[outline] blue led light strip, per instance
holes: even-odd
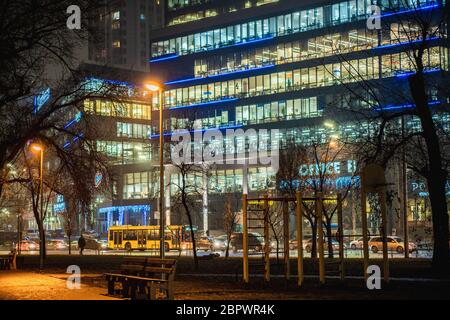
[[[436,8],[439,7],[439,4],[432,4],[434,5],[423,6],[425,7],[420,7],[409,9],[404,10],[400,11],[392,12],[381,14],[381,17],[385,17],[402,14],[407,13],[415,12],[418,11],[422,11],[431,10]]]
[[[99,208],[98,212],[101,213],[109,213],[113,211],[119,210],[126,211],[130,210],[134,212],[141,210],[148,211],[150,210],[151,206],[149,205],[135,205],[133,206],[119,206],[109,207]]]
[[[152,59],[149,60],[150,63],[158,62],[174,59],[179,57],[179,55],[175,53],[172,54],[168,55],[167,55],[160,57]]]
[[[220,130],[231,129],[240,128],[244,126],[241,124],[239,125],[229,126],[225,126],[213,128],[202,129],[198,129],[189,131],[189,133],[203,132],[215,130]],[[171,136],[179,133],[173,132],[169,133],[164,133],[163,136]],[[152,140],[154,138],[159,138],[160,134],[156,134],[151,136]]]
[[[251,40],[249,41],[241,42],[230,45],[217,48],[212,49],[214,50],[231,47],[238,46],[243,46],[249,44],[259,43],[260,42],[269,40],[274,39],[274,36],[267,36],[269,37],[265,37],[258,39]]]
[[[405,104],[403,105],[388,105],[384,107],[374,109],[374,110],[379,112],[393,110],[397,110],[413,108],[416,106],[413,104]],[[441,101],[432,101],[427,104],[430,106],[441,104]]]
[[[379,49],[389,48],[394,47],[406,45],[418,43],[420,43],[424,41],[432,41],[437,40],[442,38],[438,37],[432,37],[424,40],[422,39],[412,41],[402,42],[392,44],[382,45],[372,48],[372,50]]]
[[[242,46],[250,44],[254,44],[260,42],[270,40],[274,38],[274,36],[267,36],[269,37],[264,37],[259,39],[249,40],[250,41],[241,42],[229,45],[225,45],[207,50],[205,50],[209,52],[215,50],[237,46]],[[173,53],[169,55],[166,55],[155,58],[149,60],[150,63],[163,61],[177,58],[180,56],[176,53]],[[191,52],[188,54],[193,54],[198,53],[203,51],[193,51],[195,52]]]
[[[122,86],[131,87],[135,86],[132,84],[127,82],[115,80],[106,79],[102,79],[93,77],[87,77],[86,80],[89,81],[95,81],[108,84]],[[88,84],[89,86],[89,83]]]
[[[168,109],[172,110],[188,108],[191,108],[207,106],[209,105],[223,103],[235,101],[239,100],[236,98],[228,98],[230,99],[225,99],[208,102],[190,105],[180,106],[172,107]]]
[[[381,17],[381,18],[413,12],[431,10],[440,7],[439,3],[434,4],[421,7],[392,12],[384,13],[379,15],[373,17]],[[212,48],[206,51],[218,50],[223,48],[227,48],[235,46],[244,46],[244,45],[257,43],[263,41],[270,40],[274,38],[274,36],[269,36],[263,38],[242,42],[237,43],[229,45],[225,45],[220,47]],[[150,63],[155,62],[163,61],[179,57],[178,53],[172,53],[172,54],[159,57],[153,59],[149,59]],[[198,53],[203,51],[195,51],[188,54]],[[366,18],[369,15],[365,15]],[[315,29],[317,28],[313,28],[313,30]]]
[[[190,82],[199,80],[208,79],[226,76],[231,75],[244,73],[254,71],[267,69],[275,67],[275,64],[270,64],[270,65],[253,68],[242,70],[240,70],[214,75],[203,77],[197,77],[185,79],[176,80],[163,83],[166,85],[171,85],[181,83]]]
[[[416,72],[405,72],[403,73],[399,73],[395,75],[398,78],[403,78],[408,77],[412,75],[416,74]],[[433,68],[435,69],[431,69],[425,70],[422,72],[425,74],[432,73],[441,71],[441,69],[439,68]]]
[[[66,149],[73,143],[74,143],[84,136],[84,134],[82,133],[78,135],[73,138],[72,142],[69,142],[71,141],[65,143],[63,147],[65,149]]]

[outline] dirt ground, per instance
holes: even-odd
[[[450,299],[450,287],[448,283],[432,282],[410,282],[392,281],[389,286],[382,286],[382,290],[369,290],[364,287],[361,279],[350,279],[344,285],[334,279],[327,279],[327,284],[320,286],[316,278],[306,278],[303,288],[297,288],[294,280],[287,284],[283,278],[272,279],[269,285],[264,285],[261,279],[251,279],[251,285],[245,286],[233,277],[186,275],[179,275],[175,281],[174,288],[176,300],[329,300],[334,299],[359,300],[436,299]],[[5,300],[112,300],[116,298],[106,296],[106,282],[100,273],[91,273],[83,274],[81,282],[81,290],[71,290],[66,287],[66,282],[68,275],[63,273],[47,272],[43,274],[27,271],[1,271],[0,276],[0,299]]]
[[[175,300],[264,300],[268,299],[299,300],[321,300],[336,299],[365,300],[382,299],[386,300],[409,299],[450,299],[450,279],[442,280],[432,278],[430,271],[430,262],[426,260],[391,260],[391,280],[389,285],[383,284],[381,290],[368,290],[362,276],[362,261],[356,260],[346,261],[346,281],[342,284],[337,277],[328,277],[325,285],[319,286],[317,261],[310,259],[304,260],[305,282],[301,289],[296,286],[296,274],[292,275],[290,282],[286,283],[283,277],[284,268],[273,261],[271,268],[272,277],[269,285],[262,282],[262,271],[254,266],[250,266],[251,284],[246,286],[242,282],[242,259],[217,259],[201,261],[199,270],[194,270],[191,258],[178,258],[175,286],[174,287]],[[38,258],[27,256],[18,261],[19,272],[0,271],[0,299],[8,299],[81,300],[112,299],[106,296],[106,283],[102,273],[119,270],[124,256],[49,256],[46,261],[45,274],[37,274]],[[66,288],[66,267],[74,264],[81,268],[81,290],[70,290]],[[291,269],[294,274],[296,270],[295,260],[291,260]],[[334,270],[328,268],[327,275],[335,274]],[[375,260],[370,263],[381,264],[381,261]],[[255,259],[251,264],[259,262]]]

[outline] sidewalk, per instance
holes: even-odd
[[[115,298],[106,296],[106,289],[84,285],[82,280],[81,289],[76,289],[72,290],[67,288],[65,279],[57,278],[49,274],[41,274],[33,272],[13,271],[0,271],[0,300],[118,300]]]

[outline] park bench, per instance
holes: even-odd
[[[7,257],[0,257],[0,270],[15,270],[16,268],[16,260],[17,254],[16,250],[12,250]]]
[[[168,259],[137,257],[124,257],[120,273],[108,273],[104,274],[108,283],[108,295],[120,295],[126,298],[137,299],[148,299],[153,300],[157,299],[158,292],[163,294],[166,299],[173,300],[173,284],[176,268],[176,259]]]

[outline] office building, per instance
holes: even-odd
[[[437,25],[442,11],[442,2],[437,0],[403,1],[399,0],[297,1],[287,0],[269,1],[168,1],[167,26],[152,35],[150,63],[153,75],[165,82],[164,100],[167,136],[175,129],[195,127],[204,131],[215,128],[224,131],[228,128],[278,128],[280,144],[293,140],[306,144],[313,142],[323,142],[333,137],[356,138],[361,131],[360,124],[345,121],[345,113],[331,112],[339,107],[373,108],[375,104],[387,111],[411,107],[410,100],[381,92],[376,92],[384,101],[372,101],[371,96],[360,84],[366,82],[374,83],[408,93],[407,78],[415,69],[404,48],[416,42],[418,26],[411,22],[411,15],[433,15]],[[441,24],[439,32],[427,39],[424,67],[427,77],[439,77],[448,70],[448,47],[445,41],[447,29]],[[210,201],[226,192],[240,194],[243,188],[242,167],[223,167],[209,178],[208,192]],[[268,167],[256,166],[248,169],[248,193],[264,192],[275,187],[275,174]],[[448,115],[438,113],[447,99],[434,89],[428,88],[430,103],[438,112],[434,115],[443,123],[448,123]],[[381,29],[368,28],[367,20],[375,16],[372,5],[377,5],[381,11]],[[209,229],[220,228],[221,212],[209,212]],[[417,118],[411,117],[405,120],[408,129],[420,124]],[[342,176],[352,176],[353,168],[342,163]],[[324,125],[330,120],[334,120],[337,125]],[[342,161],[349,164],[354,159],[350,157]],[[349,91],[348,87],[354,87],[357,93]]]

